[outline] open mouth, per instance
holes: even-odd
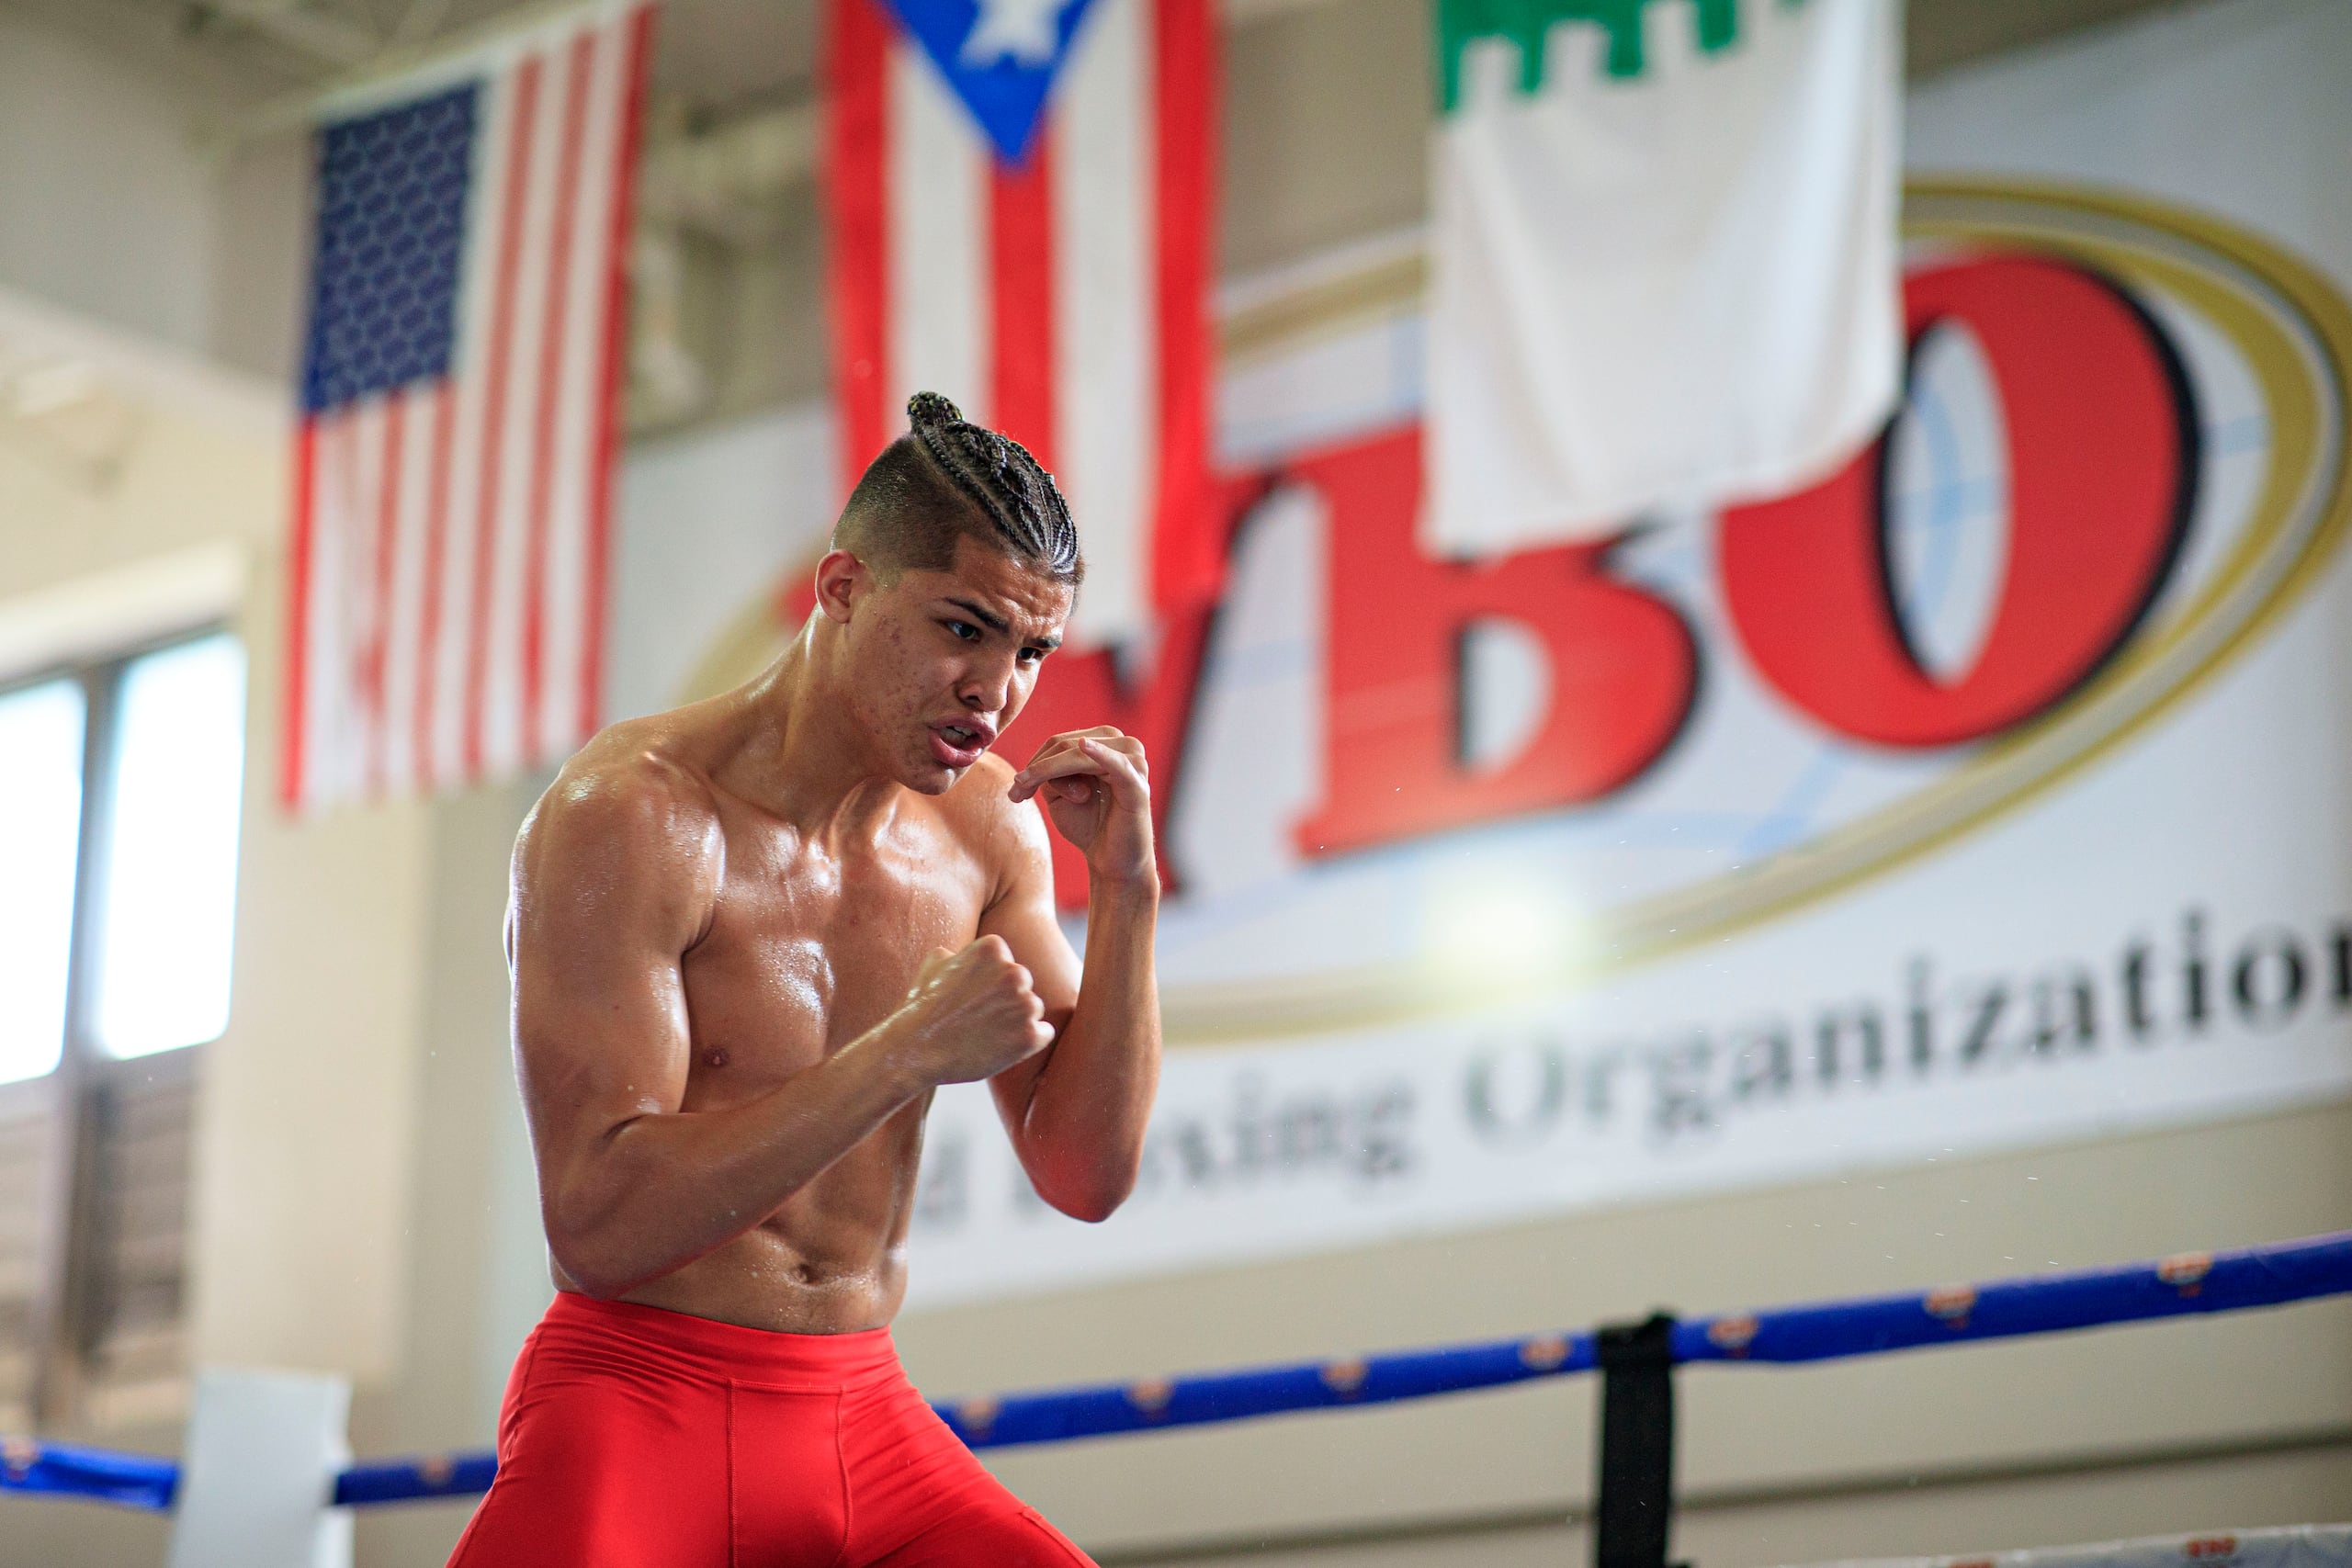
[[[983,725],[942,724],[930,727],[933,754],[938,761],[951,769],[961,770],[973,765],[995,737],[993,729]]]

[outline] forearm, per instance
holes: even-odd
[[[894,1018],[756,1100],[720,1111],[644,1114],[615,1126],[576,1161],[545,1205],[548,1236],[558,1263],[582,1289],[599,1295],[616,1295],[684,1266],[759,1224],[930,1086],[910,1065],[902,1031]]]
[[[1091,893],[1084,966],[1079,997],[1035,1081],[1022,1125],[1023,1160],[1041,1195],[1067,1213],[1099,1220],[1124,1201],[1136,1179],[1146,1127],[1158,1084],[1160,1036],[1153,950],[1158,898],[1157,880],[1147,878],[1138,886],[1108,886],[1099,878]]]

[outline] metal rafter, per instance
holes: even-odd
[[[346,69],[360,66],[381,51],[385,41],[371,27],[342,16],[327,14],[301,0],[203,0],[190,8],[192,14],[216,17],[252,29],[333,68]]]

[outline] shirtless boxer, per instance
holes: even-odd
[[[1107,727],[1053,737],[1018,773],[986,748],[1021,709],[1068,616],[1083,567],[1063,501],[1028,453],[925,393],[909,404],[913,427],[867,468],[816,571],[817,610],[775,666],[734,693],[605,730],[571,761],[526,820],[515,850],[507,933],[518,1069],[532,1133],[557,1297],[515,1363],[500,1424],[498,1478],[457,1547],[452,1568],[722,1568],[1079,1564],[1087,1559],[992,1479],[920,1398],[900,1370],[887,1329],[906,1289],[905,1247],[925,1112],[937,1085],[985,1079],[1038,1195],[1069,1215],[1101,1221],[1131,1192],[1159,1059],[1151,944],[1159,895],[1142,747]],[[1055,920],[1046,836],[1032,796],[1087,859],[1091,878],[1084,975]]]

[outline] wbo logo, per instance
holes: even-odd
[[[2323,572],[2352,519],[2345,417],[2352,309],[2312,267],[2242,228],[2133,197],[2034,186],[1917,183],[1907,192],[1909,373],[1905,407],[1873,447],[1804,491],[1703,517],[1644,520],[1610,543],[1471,561],[1430,558],[1417,542],[1419,432],[1408,424],[1297,450],[1231,481],[1231,579],[1223,602],[1166,626],[1152,649],[1056,657],[1000,750],[1019,759],[1054,731],[1108,722],[1143,739],[1151,752],[1170,899],[1161,924],[1162,1002],[1170,1040],[1259,1039],[1397,1022],[1544,994],[1693,949],[1826,899],[1958,840],[2110,756],[2248,649]],[[792,583],[723,671],[748,673],[807,604]],[[1573,925],[1496,892],[1512,886],[1572,893]],[[1055,840],[1063,903],[1083,907],[1083,863]]]
[[[1420,445],[1412,426],[1305,452],[1248,480],[1271,496],[1241,510],[1227,602],[1168,629],[1144,676],[1107,654],[1057,660],[1002,748],[1016,757],[1057,729],[1109,721],[1144,739],[1154,758],[1173,888],[1163,992],[1172,1035],[1240,1039],[1396,1021],[1542,992],[1701,945],[1825,897],[1962,837],[2111,752],[2244,650],[2317,577],[2352,516],[2343,414],[2352,310],[2312,268],[2242,229],[2125,197],[1952,182],[1908,192],[1910,378],[1904,410],[1874,446],[1805,492],[1575,547],[1471,562],[1430,558],[1415,539]],[[1516,880],[1576,890],[1576,930],[1513,931],[1487,890]],[[1082,866],[1060,850],[1065,901],[1082,902]],[[1243,673],[1285,664],[1297,672],[1269,689]]]

